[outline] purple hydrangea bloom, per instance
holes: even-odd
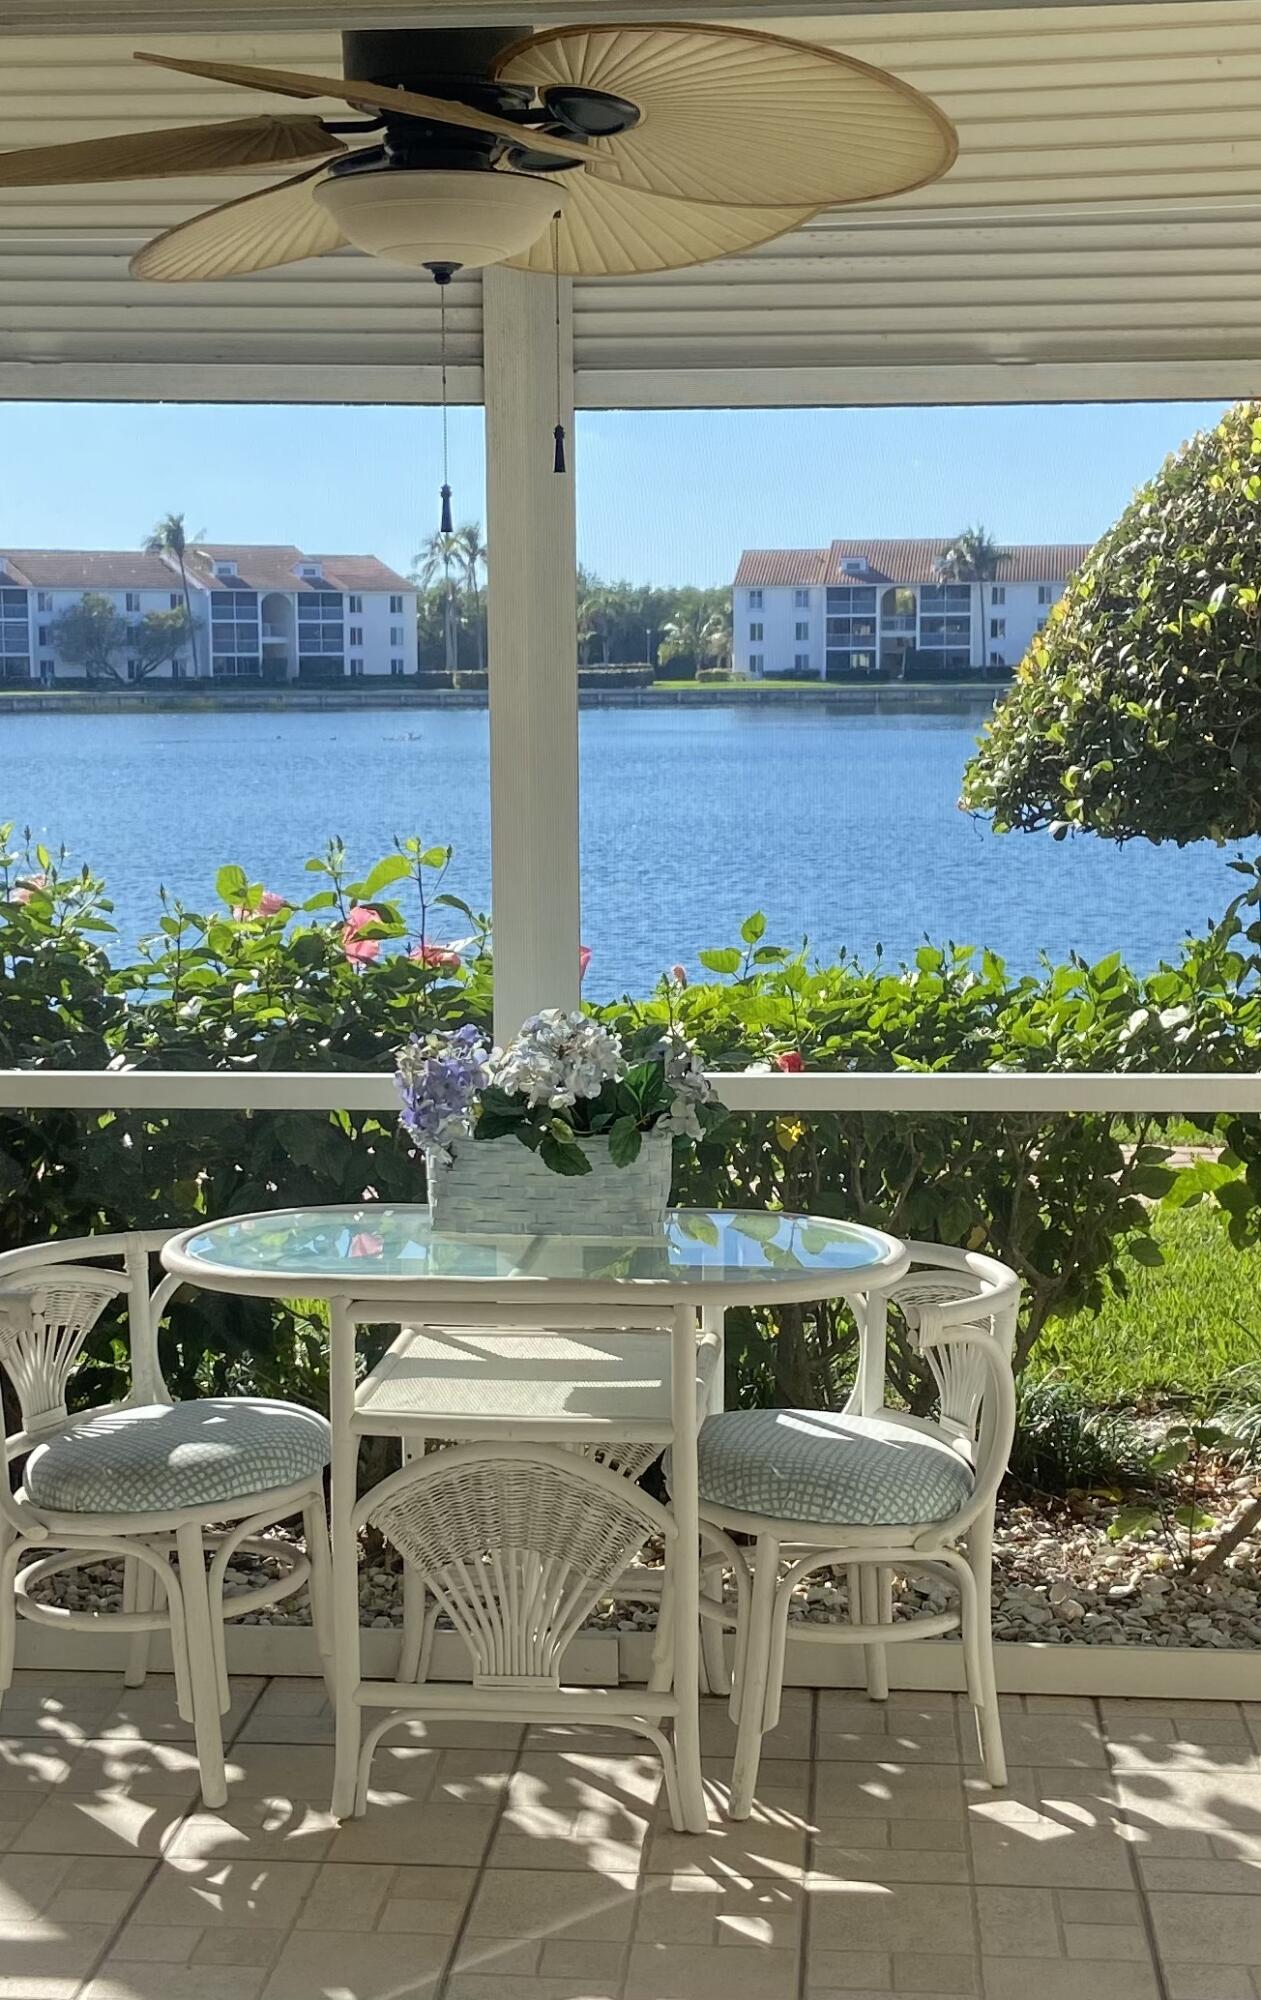
[[[395,1080],[401,1103],[400,1123],[418,1145],[448,1154],[453,1141],[471,1134],[473,1106],[487,1081],[486,1062],[490,1051],[480,1030],[472,1025],[450,1033],[413,1036],[399,1053]]]

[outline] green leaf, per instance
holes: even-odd
[[[1172,1518],[1176,1524],[1192,1533],[1200,1533],[1212,1530],[1215,1525],[1215,1519],[1193,1504],[1188,1503],[1175,1509]]]
[[[1163,1253],[1158,1243],[1150,1236],[1136,1236],[1128,1245],[1129,1253],[1136,1263],[1148,1268],[1162,1267],[1165,1261]]]
[[[245,904],[249,893],[249,883],[244,869],[237,865],[225,865],[218,870],[216,877],[216,892],[222,902],[232,908]]]
[[[625,1167],[637,1158],[641,1149],[641,1133],[634,1119],[627,1115],[616,1120],[610,1129],[608,1139],[610,1158],[616,1167]]]
[[[582,1150],[573,1140],[573,1134],[569,1134],[569,1143],[561,1142],[553,1125],[543,1135],[538,1148],[539,1156],[551,1171],[566,1177],[580,1177],[592,1172],[591,1164]]]
[[[1155,1525],[1159,1517],[1154,1508],[1135,1505],[1119,1510],[1110,1523],[1107,1532],[1109,1541],[1118,1541],[1144,1534]]]
[[[1135,1168],[1130,1177],[1130,1185],[1134,1192],[1146,1198],[1157,1200],[1163,1199],[1174,1187],[1179,1176],[1176,1171],[1163,1166],[1143,1165]]]
[[[766,929],[766,918],[762,912],[754,912],[741,925],[740,934],[743,941],[750,946],[757,945],[764,936]]]
[[[349,892],[358,900],[371,901],[387,886],[409,876],[411,872],[407,858],[399,853],[380,859],[361,883],[352,885]]]
[[[742,961],[741,953],[735,947],[705,949],[698,952],[699,963],[708,970],[721,975],[729,975],[739,971]]]
[[[675,1211],[675,1226],[682,1235],[711,1247],[717,1247],[720,1240],[719,1230],[712,1218],[698,1211]]]
[[[776,1237],[781,1225],[781,1219],[778,1215],[750,1210],[733,1215],[731,1225],[734,1230],[764,1244]]]
[[[1150,1461],[1150,1470],[1156,1474],[1165,1474],[1186,1464],[1190,1455],[1190,1445],[1184,1440],[1179,1439],[1168,1443],[1154,1453]]]

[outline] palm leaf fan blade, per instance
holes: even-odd
[[[346,240],[336,223],[313,199],[313,187],[323,168],[318,167],[278,185],[219,206],[172,228],[150,242],[131,261],[130,269],[136,277],[162,282],[201,282],[243,275],[325,254],[343,246]]]
[[[340,140],[325,131],[320,119],[306,115],[266,116],[129,134],[0,153],[0,187],[14,188],[98,183],[257,170],[318,157],[330,157],[346,150]]]
[[[561,276],[622,276],[688,267],[753,248],[804,224],[816,211],[810,208],[738,208],[681,201],[626,188],[587,175],[566,182],[566,205],[554,229],[512,262],[521,268],[542,273],[556,269]]]

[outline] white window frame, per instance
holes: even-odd
[[[1006,623],[1005,618],[990,618],[990,639],[1001,639],[1006,637]]]
[[[755,587],[748,590],[748,607],[750,611],[764,609],[764,593],[762,587]]]
[[[795,627],[795,638],[797,642],[808,642],[810,638],[810,626],[808,621],[797,621]]]
[[[990,601],[992,606],[1005,605],[1006,599],[1005,586],[1000,584],[991,585]]]
[[[751,621],[749,627],[749,643],[758,643],[764,640],[764,625],[762,621]]]

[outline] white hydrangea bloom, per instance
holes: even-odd
[[[580,1099],[596,1098],[605,1082],[624,1073],[625,1065],[620,1038],[581,1014],[550,1008],[526,1021],[514,1042],[492,1059],[492,1081],[507,1094],[523,1096],[531,1107],[569,1108]]]
[[[695,1139],[703,1135],[697,1107],[714,1101],[716,1093],[706,1077],[700,1053],[679,1027],[671,1026],[664,1033],[658,1049],[664,1064],[666,1081],[673,1094],[672,1109],[661,1122],[665,1129]]]

